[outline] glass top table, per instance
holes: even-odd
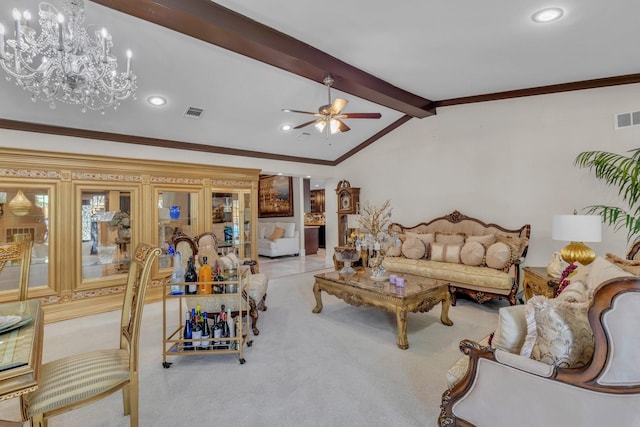
[[[39,371],[42,358],[43,324],[43,312],[39,300],[27,300],[29,301],[0,303],[0,316],[21,316],[23,320],[10,327],[0,329],[0,400],[12,398],[38,389]]]
[[[396,314],[397,324],[397,344],[400,349],[405,349],[409,347],[407,336],[407,313],[412,312],[426,312],[441,303],[441,323],[450,326],[454,324],[447,315],[451,304],[448,282],[402,273],[396,274],[405,280],[404,286],[397,286],[387,281],[380,282],[372,280],[370,268],[351,275],[343,275],[335,271],[316,274],[313,290],[316,301],[316,306],[312,313],[320,313],[323,308],[321,297],[321,291],[331,294],[354,306],[368,306],[386,310]]]

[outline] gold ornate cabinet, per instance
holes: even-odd
[[[167,256],[173,234],[177,229],[193,236],[213,230],[217,224],[213,207],[214,194],[232,194],[231,226],[234,232],[231,242],[242,258],[257,259],[257,246],[253,238],[257,233],[257,191],[259,170],[169,162],[0,148],[3,161],[0,169],[0,243],[25,239],[34,241],[28,298],[38,298],[42,301],[48,321],[65,319],[120,308],[131,249],[140,241],[156,244],[165,250],[155,267],[151,288],[147,293],[149,300],[161,300],[162,285],[171,272],[172,258]],[[18,269],[8,265],[0,274],[0,301],[16,300],[18,293],[10,274]],[[26,199],[30,204],[23,215],[19,202]],[[175,206],[180,206],[180,214],[173,218],[170,209]]]

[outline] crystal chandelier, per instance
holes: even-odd
[[[17,85],[32,93],[31,99],[35,102],[39,99],[49,102],[51,108],[55,108],[57,101],[72,104],[79,104],[85,113],[87,109],[103,111],[105,107],[117,108],[121,101],[131,96],[135,99],[136,78],[131,69],[131,51],[127,51],[127,61],[126,72],[117,73],[117,58],[112,55],[112,38],[104,28],[98,29],[94,26],[84,27],[84,0],[65,0],[63,15],[53,5],[43,2],[39,4],[39,16],[40,34],[30,25],[31,15],[26,9],[22,14],[18,9],[12,9],[15,28],[15,39],[5,40],[5,29],[0,23],[0,65],[8,73],[7,80],[14,78]]]

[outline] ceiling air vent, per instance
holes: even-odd
[[[203,113],[204,111],[203,109],[194,107],[188,107],[184,115],[187,118],[199,119]]]
[[[640,111],[633,112],[619,113],[615,115],[615,129],[640,125]]]

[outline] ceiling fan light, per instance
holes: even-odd
[[[335,134],[340,132],[340,124],[338,120],[332,119],[330,121],[330,132],[331,134]]]
[[[325,120],[321,120],[317,122],[316,122],[314,126],[319,132],[323,132],[324,129],[326,125]]]

